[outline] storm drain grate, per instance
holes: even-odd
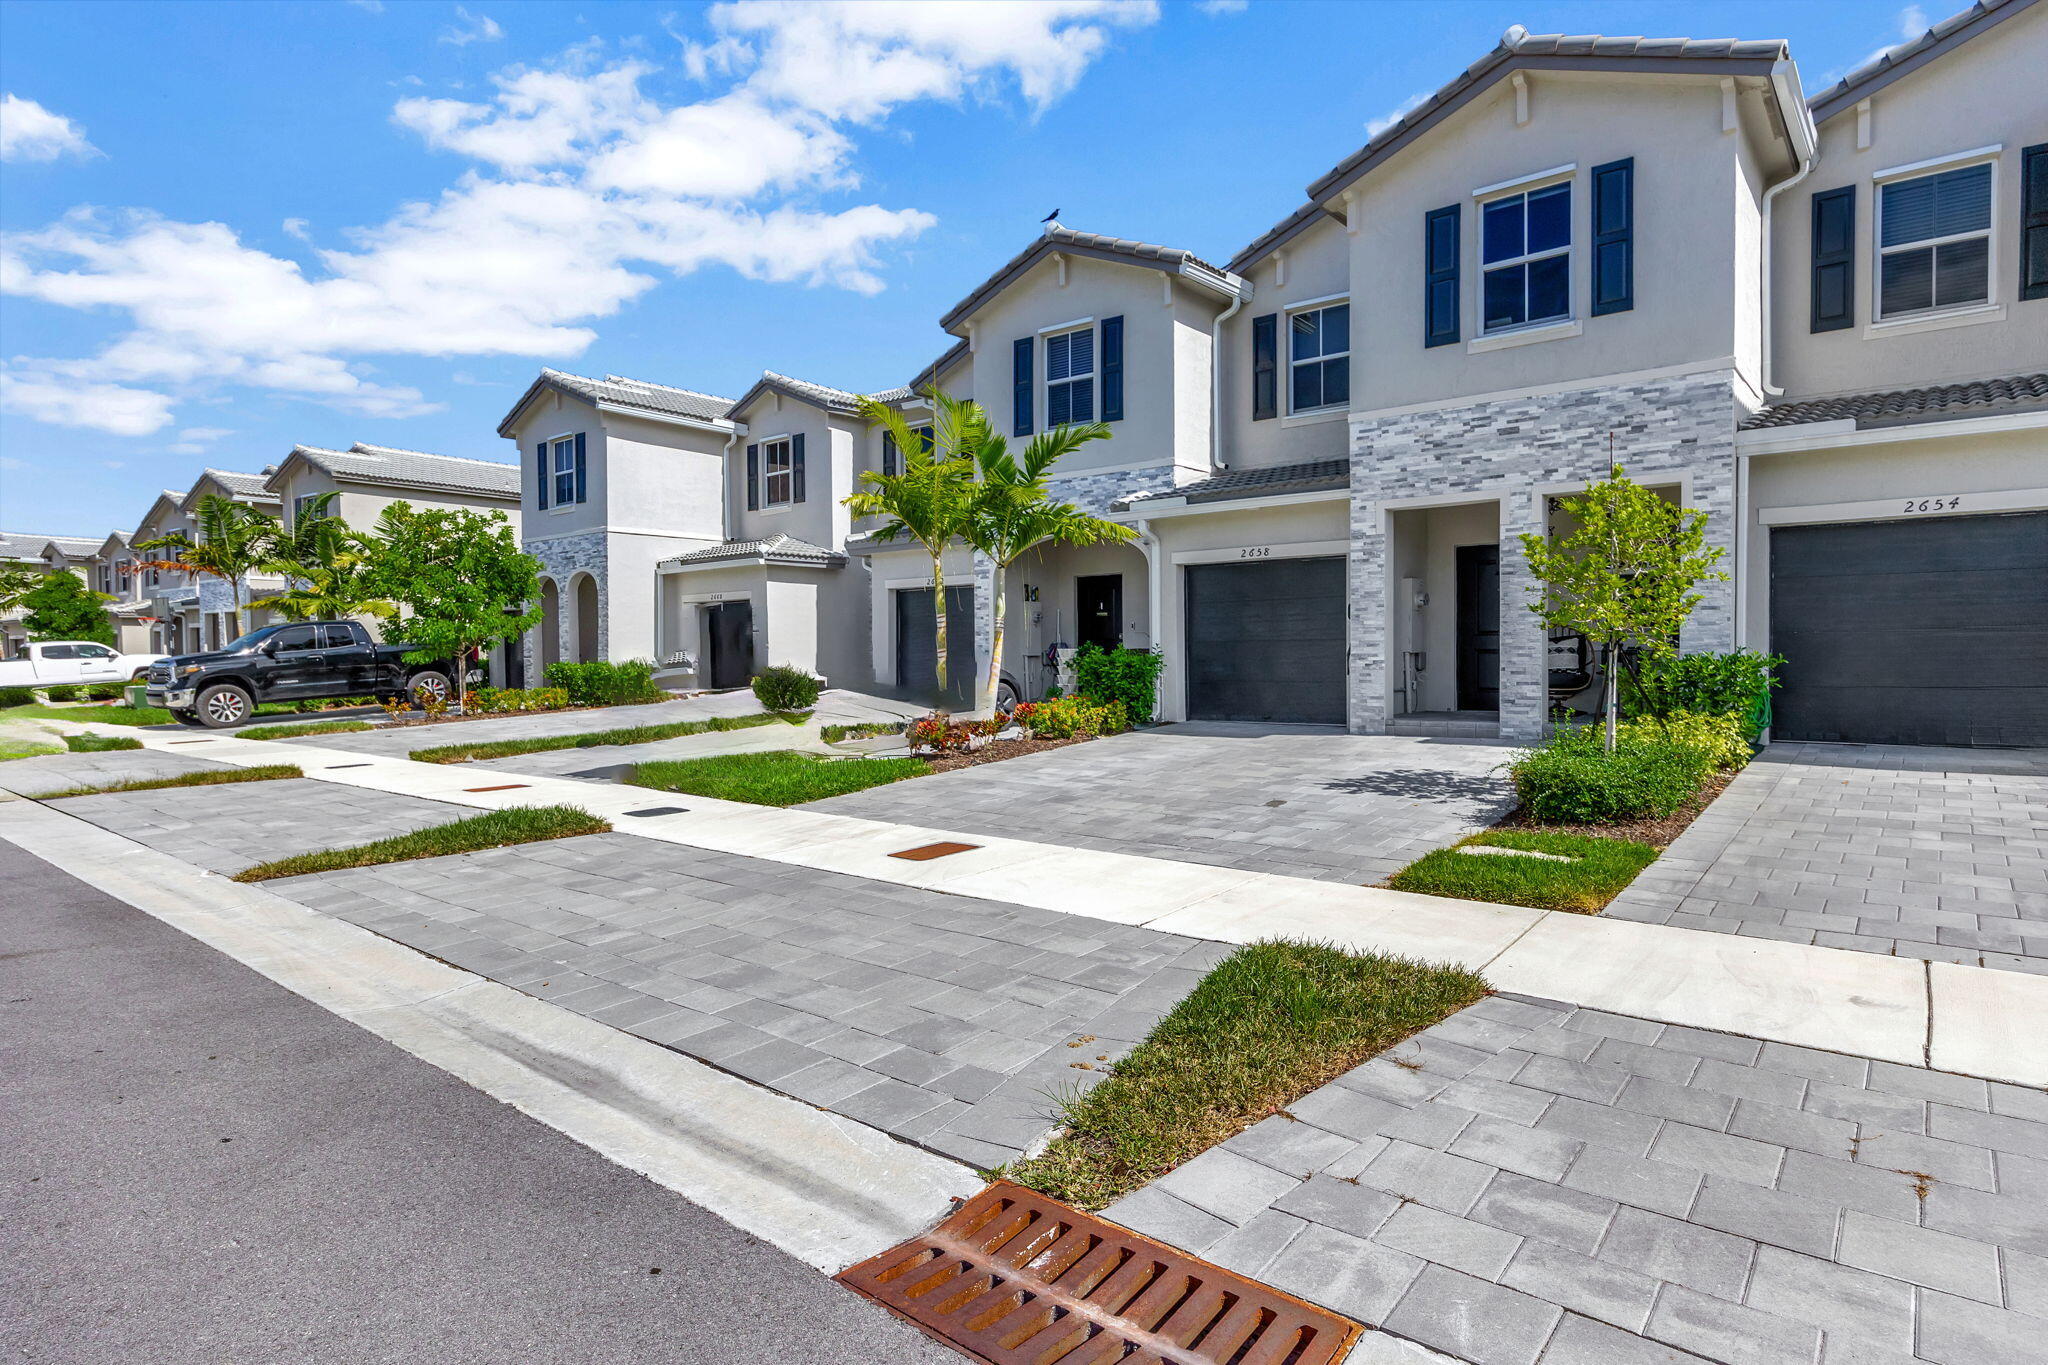
[[[1363,1329],[1353,1322],[1013,1184],[998,1182],[974,1197],[932,1230],[841,1273],[840,1281],[909,1321],[928,1335],[988,1365],[1323,1365],[1340,1360]]]
[[[473,793],[490,792],[526,788],[531,784],[516,783],[485,786],[463,789],[466,792]]]
[[[329,771],[347,769],[366,767],[371,765],[365,761],[358,763],[351,763],[336,765],[327,765],[325,769]]]
[[[893,858],[916,861],[925,861],[952,855],[981,847],[973,844],[958,842],[943,841],[895,852],[888,855]]]

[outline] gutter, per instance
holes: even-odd
[[[1222,425],[1221,421],[1224,377],[1223,350],[1223,326],[1241,310],[1251,292],[1249,281],[1240,280],[1233,300],[1228,308],[1218,315],[1212,328],[1212,340],[1211,449],[1210,454],[1212,472],[1225,468],[1222,456]]]

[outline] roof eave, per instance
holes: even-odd
[[[1177,260],[1138,256],[1064,238],[1044,237],[941,318],[942,329],[959,337],[967,320],[1052,254],[1086,257],[1112,264],[1167,272],[1229,300],[1242,296],[1249,286],[1235,274],[1210,268],[1184,256]]]
[[[1941,57],[1998,24],[2029,9],[2037,0],[1999,0],[1983,10],[1972,15],[1953,30],[1900,60],[1874,70],[1852,82],[1847,80],[1813,98],[1809,105],[1815,123],[1827,121],[1850,109],[1886,86]]]

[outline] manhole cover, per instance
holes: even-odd
[[[1358,1324],[1013,1184],[996,1183],[976,1196],[929,1232],[846,1270],[837,1278],[943,1342],[989,1365],[1325,1365],[1341,1359],[1362,1329]]]
[[[905,860],[924,861],[952,855],[974,849],[981,846],[960,842],[938,842],[892,853],[888,856]]]

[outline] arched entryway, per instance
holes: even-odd
[[[538,626],[539,638],[539,666],[544,675],[547,667],[559,661],[561,640],[561,607],[559,590],[553,580],[545,578],[540,580],[541,619]]]
[[[594,577],[584,573],[574,581],[574,604],[575,656],[578,662],[590,662],[599,658],[599,630],[600,620],[599,591]]]

